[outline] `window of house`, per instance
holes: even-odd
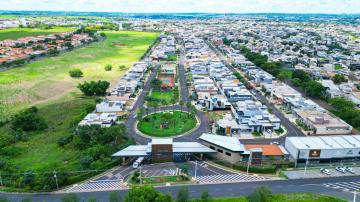
[[[227,156],[231,156],[231,153],[227,152],[226,153]]]
[[[216,150],[214,146],[210,146],[210,149],[215,150]]]
[[[223,150],[220,149],[216,150],[220,153],[223,153]]]

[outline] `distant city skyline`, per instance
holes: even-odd
[[[60,0],[0,0],[0,10],[18,10],[41,11],[65,11],[110,12],[145,13],[189,13],[193,12],[210,13],[313,13],[336,14],[346,13],[349,14],[360,14],[360,0],[224,0],[222,1],[216,0],[156,0],[149,1],[143,0]]]

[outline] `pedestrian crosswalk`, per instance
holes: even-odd
[[[196,177],[197,182],[201,184],[214,183],[235,182],[239,182],[254,181],[260,181],[267,180],[268,178],[261,176],[255,176],[239,174],[225,174],[223,175],[214,175],[200,176]]]
[[[116,190],[125,189],[126,187],[123,182],[123,180],[101,180],[99,181],[91,181],[81,184],[72,186],[72,187],[66,190],[68,192],[80,192],[99,191],[105,191]]]
[[[359,181],[357,182],[343,182],[331,183],[327,183],[323,184],[323,186],[334,189],[342,191],[352,191],[350,192],[356,191],[360,191],[360,183]]]

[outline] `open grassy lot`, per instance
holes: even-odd
[[[178,102],[179,98],[179,91],[177,86],[175,86],[172,90],[168,91],[161,91],[153,90],[146,98],[147,103],[146,101],[147,106],[152,107],[154,107],[164,105],[170,105],[175,103]]]
[[[56,57],[49,58],[42,60],[17,68],[0,73],[0,119],[7,118],[24,108],[35,105],[39,108],[39,112],[48,124],[49,128],[43,132],[35,132],[28,135],[28,140],[19,142],[14,144],[19,154],[11,158],[10,162],[12,166],[17,168],[18,171],[39,170],[47,170],[57,167],[72,170],[77,170],[76,164],[78,155],[77,151],[71,147],[61,148],[57,145],[57,140],[70,134],[69,125],[83,116],[87,104],[95,102],[91,99],[82,97],[76,87],[78,83],[87,80],[95,80],[100,79],[114,82],[123,74],[125,70],[119,70],[118,65],[125,65],[129,67],[140,58],[157,37],[158,33],[132,32],[127,32],[106,32],[108,38],[102,42],[95,43],[87,47],[68,52]],[[73,68],[80,68],[84,73],[84,77],[80,79],[76,79],[72,78],[68,75],[68,71]],[[3,135],[8,135],[9,131],[8,124],[0,128],[0,140]],[[112,71],[104,71],[105,64],[110,64],[114,67]]]
[[[161,112],[149,115],[145,117],[138,124],[138,128],[141,132],[150,136],[159,137],[168,137],[178,135],[186,132],[190,130],[196,126],[197,121],[195,117],[187,113],[178,111],[173,111],[169,112]]]
[[[274,194],[269,196],[266,201],[271,202],[321,202],[345,202],[346,200],[341,199],[330,196],[316,194],[310,193],[291,193],[287,194]],[[216,198],[210,200],[213,202],[248,202],[248,200],[244,197],[237,197],[235,198]]]
[[[1,40],[12,39],[16,39],[24,37],[31,36],[47,35],[55,33],[66,32],[75,30],[75,28],[69,27],[55,27],[51,29],[42,29],[22,28],[12,28],[8,29],[0,30],[0,42]]]
[[[92,44],[86,47],[62,54],[59,56],[40,60],[22,67],[16,68],[0,73],[0,121],[5,120],[21,109],[30,105],[45,103],[49,101],[58,99],[71,92],[78,92],[76,88],[77,84],[86,80],[96,80],[101,79],[115,82],[126,70],[120,70],[117,66],[122,65],[129,67],[140,58],[157,37],[158,33],[133,32],[126,31],[122,32],[106,32],[108,38],[105,41]],[[68,71],[74,68],[78,68],[83,71],[84,77],[80,79],[69,78]],[[104,66],[109,63],[114,67],[112,71],[105,71]]]

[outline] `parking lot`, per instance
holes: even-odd
[[[323,167],[329,170],[329,174],[322,173],[320,170],[320,168],[316,169],[310,168],[306,170],[306,172],[303,170],[288,171],[284,171],[284,173],[289,179],[293,179],[312,178],[317,178],[334,177],[349,176],[356,175],[360,175],[360,167],[353,167],[353,173],[347,172],[343,173],[338,171],[334,168],[329,168]]]

